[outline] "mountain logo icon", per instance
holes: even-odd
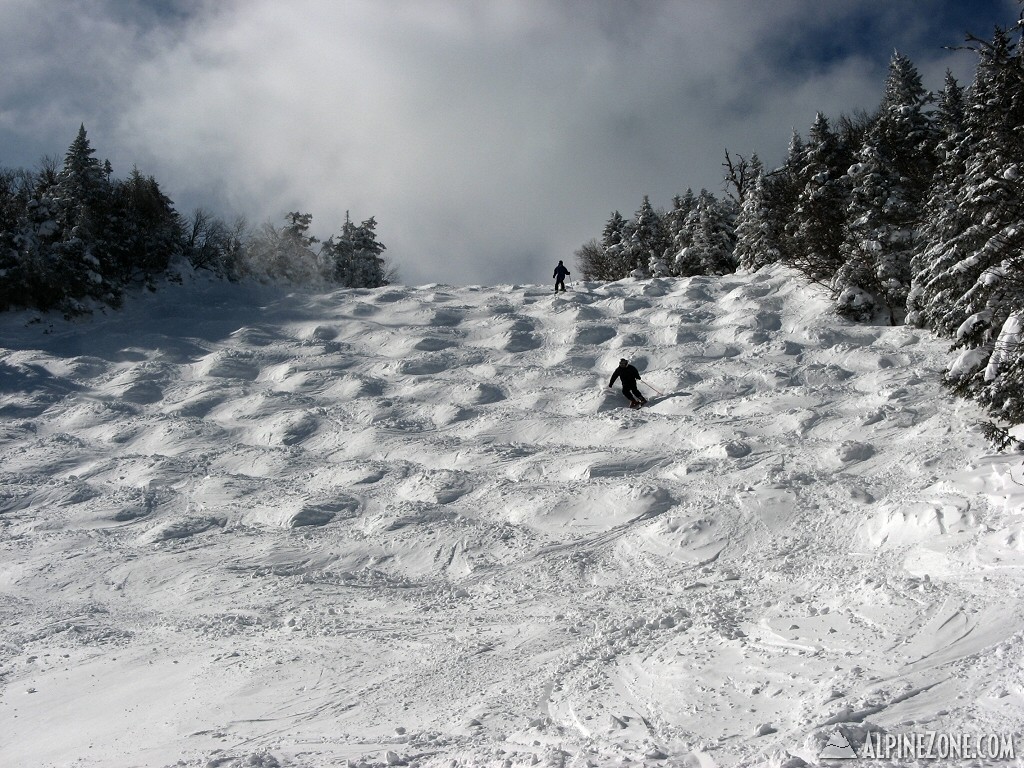
[[[826,759],[830,760],[843,759],[858,759],[858,754],[843,731],[838,726],[831,734],[827,743],[819,754],[819,759]]]

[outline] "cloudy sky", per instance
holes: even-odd
[[[950,51],[970,32],[987,38],[996,24],[1013,24],[1021,7],[1013,0],[478,0],[0,0],[0,166],[33,168],[44,155],[62,156],[83,121],[99,159],[110,159],[119,178],[136,167],[155,178],[184,214],[201,205],[227,218],[280,222],[289,210],[312,213],[314,231],[323,238],[339,228],[347,209],[357,221],[373,215],[402,283],[547,283],[553,265],[600,232],[613,209],[631,216],[646,193],[661,208],[688,187],[721,191],[723,153],[757,154],[771,167],[781,163],[793,128],[805,134],[817,110],[832,116],[876,107],[893,50],[911,56],[928,87],[938,88],[948,67],[966,84],[975,69],[973,53]]]

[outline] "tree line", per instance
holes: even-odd
[[[726,151],[726,196],[721,199],[706,191],[676,197],[669,212],[654,210],[646,196],[632,220],[613,212],[601,237],[585,244],[575,253],[583,276],[590,279],[613,280],[631,276],[725,274],[739,268],[752,271],[774,262],[790,266],[803,278],[829,289],[837,312],[854,321],[913,325],[950,339],[959,354],[944,379],[956,393],[979,400],[994,415],[1011,423],[1024,423],[1024,188],[1024,68],[1020,39],[998,27],[990,40],[968,36],[968,47],[976,52],[977,64],[972,82],[963,88],[948,71],[942,89],[929,93],[910,59],[898,53],[892,57],[880,104],[874,112],[841,116],[833,121],[819,112],[805,137],[794,131],[783,166],[767,172],[756,156],[734,158]]]
[[[128,286],[143,285],[154,288],[159,277],[175,275],[175,266],[184,262],[230,280],[253,278],[266,281],[318,282],[345,287],[379,287],[395,279],[382,254],[386,248],[376,237],[374,217],[357,224],[347,216],[338,233],[322,242],[309,234],[311,214],[290,212],[283,227],[268,223],[253,230],[242,217],[230,223],[199,208],[189,218],[178,213],[153,176],[145,176],[135,167],[127,179],[115,179],[109,161],[99,163],[83,124],[61,163],[45,157],[36,171],[0,168],[0,311],[21,308],[62,311],[69,316],[87,311],[91,302],[118,307]]]

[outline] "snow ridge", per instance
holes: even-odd
[[[536,286],[402,286],[312,294],[195,281],[185,290],[134,298],[121,313],[70,323],[29,322],[26,313],[0,319],[0,690],[0,750],[5,765],[155,766],[516,765],[813,765],[841,725],[854,748],[868,731],[1018,732],[1023,721],[1021,579],[1024,556],[1019,460],[985,454],[975,406],[948,398],[936,382],[949,361],[944,344],[910,328],[853,325],[829,315],[828,303],[776,267],[748,276],[585,283],[560,296]],[[642,370],[651,406],[632,412],[607,380],[621,356]]]

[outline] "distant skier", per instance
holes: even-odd
[[[625,359],[620,359],[618,367],[613,374],[608,386],[612,387],[617,379],[621,380],[622,391],[631,404],[630,408],[639,408],[648,401],[639,391],[637,387],[637,382],[642,378],[637,369]]]
[[[553,275],[556,280],[555,285],[555,292],[561,291],[565,292],[566,290],[564,281],[566,276],[571,274],[567,268],[563,265],[563,261],[559,260],[558,264],[555,269]]]

